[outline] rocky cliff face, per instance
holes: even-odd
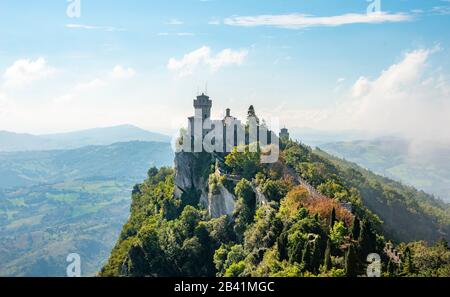
[[[195,204],[200,203],[207,209],[210,216],[216,218],[226,215],[232,215],[235,208],[236,198],[222,183],[214,183],[214,190],[208,182],[210,176],[220,176],[220,172],[216,170],[215,173],[212,173],[216,162],[215,158],[212,154],[204,153],[188,153],[182,152],[175,155],[175,175],[174,180],[176,197],[182,199],[188,199]],[[263,204],[267,203],[267,199],[256,186],[252,186],[259,204]],[[231,182],[236,183],[236,180],[231,180]],[[226,175],[222,178],[227,179]]]
[[[208,179],[213,167],[215,163],[215,159],[212,154],[204,153],[188,153],[182,152],[175,155],[175,175],[174,179],[175,187],[175,195],[179,198],[197,202],[202,204],[208,211],[210,216],[216,218],[225,215],[232,215],[235,205],[235,196],[231,193],[222,185],[217,185],[213,191],[209,189]]]
[[[230,215],[233,213],[235,206],[235,196],[228,191],[223,185],[217,185],[215,190],[210,192],[208,196],[208,211],[212,218],[216,218],[225,215]]]
[[[175,190],[175,195],[179,198],[196,198],[194,197],[186,197],[189,196],[198,196],[199,202],[206,206],[208,205],[208,178],[212,162],[212,155],[205,153],[189,153],[181,152],[176,154],[175,159],[175,174],[174,178]]]

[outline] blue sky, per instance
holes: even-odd
[[[22,0],[0,0],[0,130],[39,133],[56,132],[127,123],[171,134],[192,112],[192,100],[199,88],[203,90],[206,83],[214,102],[214,116],[220,116],[229,105],[237,116],[243,116],[248,105],[253,104],[265,118],[278,117],[281,124],[291,127],[310,127],[318,129],[362,129],[382,133],[392,131],[409,135],[434,136],[429,132],[448,124],[445,112],[449,111],[450,33],[450,0],[381,0],[381,13],[368,16],[366,9],[371,3],[365,0],[309,0],[305,1],[273,0],[186,0],[166,1],[130,0],[126,1],[82,0],[80,18],[69,18],[66,12],[69,3],[65,0],[26,1]]]

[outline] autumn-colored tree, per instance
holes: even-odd
[[[309,192],[302,186],[296,186],[291,190],[281,202],[281,206],[280,211],[283,215],[287,217],[291,217],[295,216],[295,215],[302,206],[302,204],[309,196]]]
[[[354,217],[352,213],[341,205],[338,201],[328,198],[324,197],[318,198],[313,198],[309,196],[308,199],[302,200],[301,205],[307,209],[309,213],[314,214],[318,213],[322,219],[326,219],[329,223],[333,220],[334,222],[339,221],[343,221],[347,227],[351,226]],[[335,216],[332,220],[331,218],[334,207],[335,212]]]

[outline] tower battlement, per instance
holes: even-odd
[[[209,99],[211,98],[203,93],[201,95],[197,96],[193,103],[195,108],[196,116],[200,117],[203,119],[209,119],[211,116],[212,100]]]

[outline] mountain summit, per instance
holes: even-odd
[[[177,152],[174,168],[150,169],[146,180],[134,187],[132,194],[131,216],[125,225],[107,263],[100,272],[100,276],[227,276],[231,277],[264,276],[290,277],[301,276],[366,276],[368,255],[377,254],[382,262],[379,273],[388,276],[405,276],[420,275],[439,276],[450,275],[450,251],[445,240],[450,240],[450,218],[447,205],[422,192],[374,174],[356,165],[282,137],[279,144],[280,156],[276,163],[261,163],[263,150],[252,151],[252,142],[236,147],[230,152]],[[431,261],[421,261],[423,254]],[[424,240],[420,242],[404,243],[416,240]],[[436,245],[428,247],[426,242]]]

